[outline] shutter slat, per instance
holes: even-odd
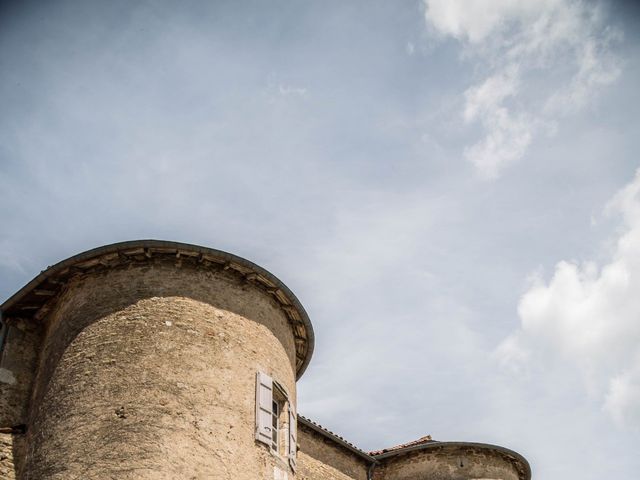
[[[271,377],[262,372],[257,372],[256,387],[256,440],[271,446],[272,440],[272,434],[271,430],[272,416],[273,382]]]

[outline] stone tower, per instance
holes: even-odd
[[[0,480],[417,480],[531,480],[530,466],[520,454],[502,447],[478,443],[432,441],[430,437],[367,453],[320,425],[297,414],[296,381],[308,366],[314,347],[314,332],[303,306],[282,282],[255,264],[225,252],[174,242],[146,240],[107,245],[75,256],[48,268],[0,306]]]
[[[267,271],[246,260],[221,251],[173,242],[147,240],[120,243],[84,252],[47,269],[2,305],[3,323],[3,356],[0,373],[0,427],[13,428],[12,441],[1,444],[0,477],[39,480],[135,478],[154,479],[234,479],[293,478],[295,458],[283,450],[296,445],[295,438],[271,436],[272,408],[278,408],[277,431],[295,433],[296,379],[305,371],[314,347],[313,329],[303,308],[287,287]],[[264,417],[263,432],[256,432],[256,417]],[[256,405],[256,388],[264,404],[263,412]]]

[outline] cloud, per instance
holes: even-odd
[[[577,112],[594,101],[600,89],[615,82],[621,71],[618,59],[611,49],[621,38],[620,32],[606,24],[602,11],[597,4],[573,0],[490,0],[481,2],[458,0],[425,0],[427,25],[440,36],[456,38],[463,46],[466,58],[475,60],[482,79],[467,89],[464,95],[463,117],[466,123],[479,122],[484,138],[465,148],[465,155],[483,178],[495,178],[510,164],[523,157],[535,136],[546,126],[553,125],[559,116]]]
[[[470,1],[460,0],[425,0],[427,9],[426,13],[427,19],[440,33],[452,36],[460,40],[466,40],[472,43],[478,43],[482,41],[496,29],[502,27],[505,22],[535,17],[558,1],[553,0],[549,1],[542,0],[534,1],[502,0]]]
[[[545,113],[570,113],[582,108],[592,102],[599,88],[612,84],[621,75],[621,69],[618,59],[610,53],[610,44],[621,39],[621,33],[614,30],[605,30],[600,42],[590,38],[584,41],[577,50],[576,54],[579,58],[577,62],[577,71],[571,80],[569,84],[550,95],[545,106]]]
[[[612,378],[610,382],[604,405],[604,410],[609,413],[614,420],[619,425],[633,425],[637,427],[640,423],[640,358],[636,358],[635,365],[623,373]]]
[[[622,215],[624,229],[619,233],[609,261],[601,266],[594,262],[561,261],[556,266],[554,274],[547,284],[538,274],[519,302],[520,329],[507,338],[496,350],[496,355],[504,367],[515,372],[521,372],[537,362],[555,359],[571,364],[581,373],[587,393],[600,402],[602,407],[620,427],[640,428],[640,320],[640,253],[640,169],[634,180],[615,195],[606,208],[605,213]]]
[[[517,68],[513,67],[512,68],[488,78],[483,84],[469,88],[465,93],[466,103],[464,113],[464,119],[467,121],[472,121],[478,117],[494,111],[496,106],[500,104],[507,98],[513,96],[517,93],[519,78]]]
[[[278,91],[281,96],[298,96],[303,97],[307,95],[307,89],[303,87],[299,87],[284,85],[280,84],[278,87]]]
[[[415,47],[414,43],[410,42],[407,42],[405,49],[407,54],[411,56],[412,55],[415,53]]]
[[[483,116],[482,123],[487,132],[486,138],[470,147],[465,148],[464,155],[476,168],[481,177],[488,179],[497,178],[504,167],[522,157],[531,142],[532,137],[533,123],[523,114],[515,117],[505,108],[497,107]]]
[[[465,149],[465,157],[475,165],[481,175],[486,178],[495,178],[505,165],[516,160],[522,156],[530,143],[534,126],[533,121],[524,114],[514,115],[509,109],[503,106],[505,99],[516,95],[518,90],[519,82],[518,68],[513,67],[488,78],[480,85],[469,88],[465,93],[465,109],[463,115],[465,122],[469,123],[479,119],[488,134],[481,142]]]

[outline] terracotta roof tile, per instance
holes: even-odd
[[[357,453],[361,454],[368,457],[367,453],[354,445],[339,435],[331,431],[319,424],[313,421],[308,418],[298,414],[298,419],[302,421],[303,424],[311,425],[316,427],[316,430],[320,431],[330,438],[337,441]]]
[[[367,452],[372,456],[380,455],[387,452],[399,450],[410,447],[424,444],[428,443],[435,442],[430,435],[426,435],[416,440],[406,443],[402,444],[380,450],[373,451]]]
[[[429,434],[413,441],[380,450],[366,452],[357,447],[342,437],[306,417],[299,414],[297,414],[300,422],[309,426],[315,427],[315,430],[320,432],[337,442],[342,444],[353,451],[367,457],[373,461],[372,457],[386,453],[424,444],[435,442]]]

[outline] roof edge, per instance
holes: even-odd
[[[376,459],[372,456],[354,446],[341,437],[326,429],[307,418],[299,414],[298,415],[298,422],[308,428],[318,433],[334,442],[370,463],[376,463]]]
[[[492,450],[501,454],[512,458],[519,462],[524,468],[524,476],[522,480],[531,480],[531,468],[528,462],[523,456],[516,452],[507,448],[491,444],[471,442],[439,441],[432,441],[430,442],[406,447],[372,456],[376,461],[416,451],[433,449],[445,447],[446,448],[477,448],[481,449]]]
[[[531,480],[531,469],[529,463],[523,456],[516,452],[507,448],[495,445],[483,443],[471,442],[439,441],[434,440],[424,443],[416,445],[412,445],[383,453],[374,455],[366,453],[344,439],[307,418],[298,413],[298,422],[328,439],[348,450],[371,464],[380,464],[380,462],[392,457],[417,451],[441,448],[475,448],[489,450],[493,451],[513,459],[523,467],[522,470],[521,480]]]
[[[248,260],[233,254],[223,251],[201,246],[178,242],[150,239],[145,239],[113,243],[82,252],[59,262],[42,271],[33,279],[4,302],[0,307],[0,311],[6,312],[16,305],[46,280],[67,268],[87,260],[107,254],[138,248],[174,249],[178,251],[185,251],[208,255],[246,268],[264,277],[276,286],[284,295],[286,299],[297,311],[306,332],[306,352],[302,364],[297,369],[296,376],[298,380],[307,368],[313,353],[315,342],[314,331],[310,320],[303,306],[294,294],[282,281],[260,266]]]

